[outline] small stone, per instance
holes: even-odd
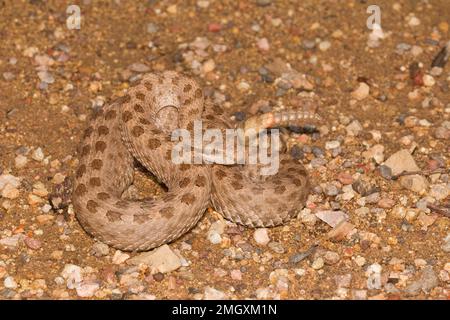
[[[417,218],[417,221],[421,224],[424,229],[426,229],[430,226],[436,221],[437,217],[436,215],[427,215],[426,213],[422,212],[421,212]]]
[[[360,267],[362,267],[366,264],[366,260],[365,258],[361,256],[358,256],[354,258],[354,262]]]
[[[410,16],[408,23],[409,26],[414,27],[419,26],[421,22],[418,18],[414,16]]]
[[[20,191],[16,188],[13,186],[9,184],[8,184],[2,189],[1,196],[8,199],[15,199],[19,197],[20,193]]]
[[[40,71],[39,73],[38,71],[38,76],[42,82],[46,84],[50,84],[54,83],[55,79],[52,74],[47,71]]]
[[[426,178],[420,175],[410,175],[406,176],[400,177],[400,183],[404,188],[420,194],[421,193],[425,192],[428,187],[428,182]]]
[[[441,247],[444,252],[450,253],[450,233],[442,240],[444,241]]]
[[[12,236],[3,238],[0,239],[0,246],[10,247],[13,248],[18,246],[20,242],[21,241],[22,241],[24,236],[21,234],[17,234]]]
[[[18,285],[13,277],[9,276],[5,278],[3,282],[4,287],[10,289],[15,289],[19,286]]]
[[[201,0],[197,1],[197,6],[204,9],[208,8],[210,4],[210,2],[206,0]]]
[[[311,267],[316,270],[318,270],[322,268],[323,268],[324,264],[324,262],[323,258],[319,257],[320,258],[315,259],[312,264]]]
[[[337,148],[340,146],[340,142],[336,140],[331,140],[333,141],[327,141],[325,144],[325,149],[329,150]]]
[[[405,293],[412,296],[418,295],[423,290],[426,294],[439,284],[439,280],[437,276],[434,271],[432,266],[425,266],[421,274],[419,279],[413,282],[405,288]]]
[[[286,251],[285,250],[282,244],[279,242],[271,241],[273,242],[269,242],[268,247],[275,252],[279,254],[282,254]]]
[[[153,23],[149,23],[148,25],[147,23],[147,32],[150,33],[156,33],[158,31],[158,27],[157,25]]]
[[[221,243],[222,239],[222,238],[216,231],[208,233],[208,240],[213,244],[217,244]]]
[[[337,263],[340,259],[340,257],[338,253],[332,251],[328,251],[324,254],[323,258],[327,264],[332,265]]]
[[[256,0],[256,4],[261,7],[269,6],[272,2],[272,0]]]
[[[319,44],[319,49],[324,52],[325,51],[326,51],[331,47],[331,43],[328,41],[321,41]]]
[[[416,163],[414,159],[408,151],[408,150],[403,149],[391,155],[383,164],[391,169],[392,175],[396,175],[401,173],[405,171],[407,172],[414,171],[418,171],[420,170]]]
[[[367,281],[367,287],[369,290],[376,289],[381,289],[381,276],[382,266],[376,263],[369,266],[368,267],[366,271]]]
[[[374,159],[376,163],[380,164],[381,163],[383,162],[384,158],[384,146],[380,144],[377,144],[373,146],[366,151],[365,150],[362,154],[365,159],[368,160]]]
[[[340,222],[337,226],[327,233],[327,238],[338,241],[343,239],[355,229],[354,225],[348,222],[344,221]]]
[[[269,51],[270,49],[270,45],[268,40],[266,39],[268,38],[262,38],[258,40],[257,43],[258,48],[262,51]]]
[[[89,281],[87,282],[83,282],[78,286],[76,288],[77,295],[80,297],[93,297],[99,288],[100,287],[98,283],[93,281]]]
[[[82,277],[82,272],[80,267],[76,265],[70,264],[66,264],[64,267],[63,272],[62,270],[61,275],[66,281],[66,285],[68,289],[75,289],[81,282],[83,278]]]
[[[212,72],[215,68],[215,63],[213,59],[210,59],[203,63],[202,68],[202,73],[206,74],[207,73]]]
[[[233,280],[236,280],[241,281],[242,279],[242,273],[239,269],[235,269],[230,271],[230,275]]]
[[[150,71],[150,67],[142,63],[134,63],[129,66],[128,67],[129,70],[136,72],[143,73],[148,72]]]
[[[171,5],[167,8],[167,12],[171,14],[177,14],[177,5]]]
[[[226,299],[226,294],[223,292],[212,287],[206,287],[204,293],[204,299],[207,300],[222,300]]]
[[[28,237],[25,237],[24,242],[30,249],[35,250],[40,249],[42,245],[40,240],[32,238]]]
[[[378,201],[377,205],[382,208],[386,209],[390,209],[391,208],[395,205],[396,202],[392,199],[388,198],[382,198]]]
[[[44,154],[41,148],[40,147],[36,149],[32,152],[32,159],[36,161],[40,162],[44,160]]]
[[[361,132],[364,129],[358,120],[355,120],[350,123],[350,124],[346,126],[346,129],[347,135],[354,136],[358,136]]]
[[[109,254],[109,246],[106,244],[99,242],[98,242],[93,245],[91,250],[91,254],[96,257],[101,257],[105,256]]]
[[[259,228],[257,229],[256,229],[253,235],[255,241],[260,245],[264,246],[268,244],[270,240],[267,228]]]
[[[345,212],[339,211],[323,210],[325,211],[320,211],[316,213],[316,217],[323,221],[329,225],[334,228],[342,222],[348,220],[348,216]]]
[[[241,81],[238,85],[237,88],[241,91],[248,91],[250,89],[250,85],[246,82],[245,81]]]
[[[430,186],[430,188],[429,195],[437,200],[443,200],[450,196],[450,185],[446,184],[434,184]]]
[[[357,100],[360,101],[368,97],[370,90],[370,88],[366,83],[362,82],[360,82],[358,88],[354,90],[351,94],[352,97]]]
[[[17,155],[15,159],[15,166],[17,169],[21,169],[21,168],[25,167],[28,161],[27,157],[22,155]]]
[[[113,264],[121,264],[130,258],[130,255],[126,254],[119,250],[116,250],[116,251],[113,256],[112,261]]]
[[[180,257],[172,251],[168,245],[164,245],[151,251],[142,253],[130,259],[126,262],[133,265],[145,264],[153,268],[152,273],[160,272],[165,273],[170,272],[176,270],[181,267]]]
[[[430,87],[434,86],[435,85],[435,81],[433,77],[434,76],[428,75],[427,74],[423,76],[423,82],[425,86]]]
[[[342,172],[338,174],[337,178],[342,184],[347,185],[352,184],[353,182],[353,178],[351,174],[343,172]]]

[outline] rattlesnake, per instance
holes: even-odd
[[[204,119],[206,129],[218,126],[222,130],[230,126],[221,109],[205,98],[201,89],[195,81],[176,72],[167,71],[159,74],[147,74],[123,96],[96,113],[85,133],[80,149],[80,158],[74,181],[73,203],[77,218],[85,230],[107,244],[122,250],[147,250],[175,240],[194,226],[201,217],[210,203],[229,220],[252,227],[275,226],[287,221],[303,206],[309,190],[308,176],[302,165],[285,155],[280,156],[280,165],[278,174],[263,178],[257,174],[258,165],[219,165],[174,164],[171,160],[171,152],[175,144],[169,136],[174,128],[185,128],[192,132],[194,120]],[[133,183],[133,163],[135,159],[152,173],[167,187],[168,192],[156,200],[124,200],[121,195]],[[313,114],[306,112],[272,113],[250,119],[245,125],[265,128],[316,119]]]

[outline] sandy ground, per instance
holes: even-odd
[[[449,40],[450,3],[446,0],[376,1],[381,10],[381,33],[374,33],[366,27],[368,1],[265,0],[133,1],[78,1],[82,19],[80,29],[67,29],[67,1],[0,0],[0,299],[205,299],[209,298],[308,299],[450,299],[450,227],[448,205],[450,190],[450,64],[432,69],[432,61]],[[159,260],[108,248],[86,234],[77,222],[70,201],[70,181],[77,164],[77,148],[92,111],[119,96],[146,71],[181,70],[199,79],[208,95],[237,119],[270,109],[298,108],[303,95],[313,95],[324,124],[313,134],[293,128],[289,133],[292,158],[305,164],[314,186],[305,209],[299,208],[298,218],[282,227],[258,230],[246,229],[221,219],[217,213],[209,210],[196,228],[165,248],[171,267],[164,271]],[[158,188],[140,171],[137,184],[144,194]],[[135,256],[152,260],[153,266],[129,264]],[[398,171],[415,169],[419,173],[396,179],[390,177]]]

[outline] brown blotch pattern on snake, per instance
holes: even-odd
[[[181,202],[186,203],[184,204],[190,205],[195,202],[195,198],[196,199],[194,195],[189,193],[185,194],[181,197]]]
[[[97,211],[98,203],[93,200],[88,200],[87,203],[86,207],[88,211],[92,213],[96,213]]]
[[[134,137],[138,137],[142,135],[144,133],[144,129],[140,126],[134,126],[132,130],[131,131],[131,132]]]
[[[106,143],[103,141],[97,141],[95,145],[95,148],[96,152],[101,152],[102,154],[106,148]]]
[[[100,170],[102,168],[103,164],[102,160],[100,159],[94,159],[91,163],[92,168],[95,170]]]

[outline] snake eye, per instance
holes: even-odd
[[[178,108],[172,105],[168,105],[159,109],[159,110],[156,115],[156,122],[162,131],[171,131],[177,128],[178,128],[178,124],[179,114]]]

